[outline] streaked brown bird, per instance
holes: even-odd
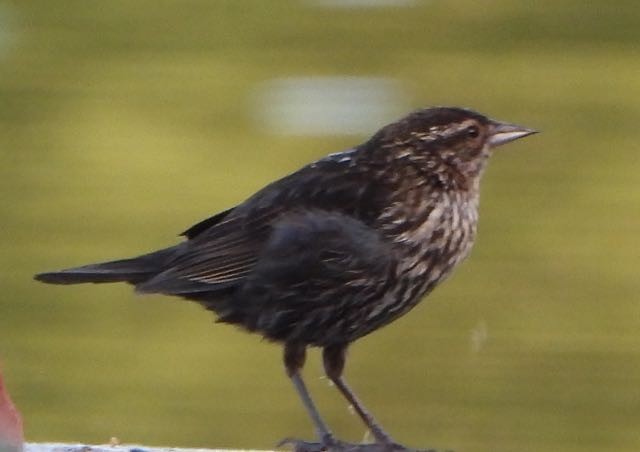
[[[244,202],[196,224],[183,233],[187,239],[177,245],[137,257],[35,275],[39,281],[56,284],[126,282],[134,285],[137,292],[174,295],[198,302],[218,315],[218,322],[235,324],[284,345],[284,366],[317,430],[318,442],[287,440],[299,451],[336,450],[385,451],[406,449],[392,440],[360,402],[342,377],[348,345],[408,312],[468,255],[476,237],[480,180],[493,148],[536,132],[529,128],[493,120],[468,109],[439,107],[419,110],[381,129],[366,142],[344,152],[329,155],[263,188]],[[352,406],[376,439],[372,444],[352,445],[335,438],[320,416],[300,376],[308,346],[322,347],[325,373]]]

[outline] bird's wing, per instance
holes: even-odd
[[[249,306],[258,307],[262,324],[254,326],[270,338],[277,340],[295,340],[297,334],[304,335],[307,339],[314,334],[313,330],[323,337],[329,332],[336,340],[349,335],[350,315],[365,315],[372,307],[372,301],[379,301],[388,290],[395,273],[396,256],[389,243],[383,240],[378,232],[355,218],[339,213],[314,210],[282,216],[278,221],[252,272],[245,281],[236,297],[237,301],[251,300]],[[228,321],[223,316],[220,321]]]
[[[176,256],[163,272],[135,287],[141,292],[182,295],[201,292],[211,292],[237,285],[249,275],[260,258],[262,250],[269,239],[273,227],[280,217],[295,212],[310,210],[341,210],[350,215],[356,215],[356,210],[367,203],[361,200],[367,196],[365,184],[359,184],[349,172],[349,163],[347,159],[330,160],[325,159],[308,166],[264,188],[239,206],[209,218],[185,231],[188,240],[182,244]]]

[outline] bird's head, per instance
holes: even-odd
[[[387,157],[411,162],[440,177],[443,183],[449,182],[475,186],[493,149],[501,145],[537,132],[536,130],[513,124],[496,121],[474,111],[452,107],[435,107],[416,111],[398,121],[383,128],[374,136],[368,144],[380,150],[384,149]]]

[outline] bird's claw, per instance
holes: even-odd
[[[291,438],[285,438],[276,445],[276,447],[281,447],[288,446],[292,448],[293,452],[320,452],[332,450],[336,450],[332,447],[335,445],[331,442],[325,442],[327,443],[304,441],[299,439]]]
[[[319,442],[306,441],[293,438],[286,438],[278,443],[276,447],[281,447],[288,446],[292,448],[293,452],[442,452],[435,449],[414,449],[406,447],[396,443],[377,443],[359,444],[349,443],[332,438],[326,438]]]

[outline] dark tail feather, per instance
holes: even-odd
[[[162,271],[170,258],[175,255],[176,247],[171,247],[138,257],[88,265],[56,271],[37,274],[34,278],[39,281],[52,284],[108,283],[113,282],[125,282],[136,284],[145,280]]]

